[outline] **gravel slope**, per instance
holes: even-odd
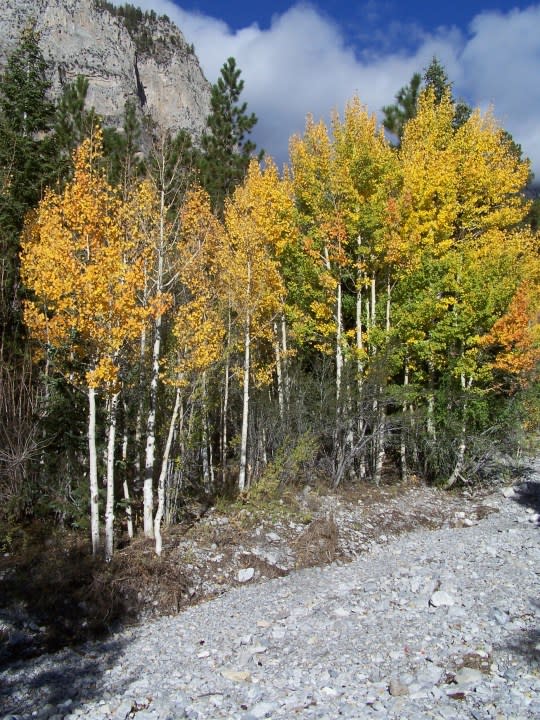
[[[235,588],[216,599],[191,608],[174,617],[163,618],[117,634],[107,642],[91,644],[14,666],[0,674],[0,701],[5,718],[67,718],[161,720],[181,718],[360,718],[518,720],[540,717],[540,567],[539,522],[540,475],[512,491],[499,492],[483,500],[483,506],[494,511],[471,526],[413,531],[374,548],[351,563],[302,570],[281,578]]]

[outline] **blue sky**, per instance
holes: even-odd
[[[381,106],[392,102],[395,94],[417,71],[422,72],[435,54],[445,65],[457,96],[484,110],[491,106],[502,125],[510,131],[532,161],[536,176],[540,179],[540,2],[517,2],[497,0],[446,3],[393,0],[288,2],[284,0],[273,2],[219,2],[211,0],[131,0],[144,8],[167,14],[180,28],[189,42],[193,42],[205,74],[212,83],[218,78],[220,68],[228,56],[235,56],[245,82],[244,97],[259,119],[254,139],[281,163],[286,161],[289,135],[303,130],[307,112],[328,119],[333,108],[342,111],[347,101],[356,93],[369,110],[380,115]]]

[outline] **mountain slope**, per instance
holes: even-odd
[[[134,99],[142,112],[150,115],[160,127],[176,130],[183,128],[198,137],[202,132],[209,109],[210,87],[204,76],[192,47],[188,45],[179,29],[166,18],[140,12],[132,12],[128,18],[119,15],[118,10],[102,0],[3,0],[0,18],[0,68],[15,47],[25,25],[34,17],[40,36],[40,44],[45,58],[51,65],[53,95],[58,96],[63,85],[82,75],[89,79],[88,106],[94,106],[107,125],[119,125],[126,100]]]

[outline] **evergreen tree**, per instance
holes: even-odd
[[[252,113],[247,115],[247,103],[239,100],[244,87],[244,81],[240,79],[241,71],[237,68],[235,59],[231,57],[223,66],[217,83],[213,85],[211,96],[211,112],[207,120],[207,130],[202,139],[202,151],[199,163],[202,183],[210,196],[214,210],[222,215],[226,196],[230,196],[237,185],[242,182],[246,174],[250,160],[256,149],[256,144],[247,138],[257,123],[257,117]],[[260,151],[257,159],[262,160],[264,152]]]
[[[65,85],[56,110],[54,134],[56,157],[56,179],[67,180],[72,170],[72,153],[90,134],[98,121],[96,114],[93,108],[89,110],[85,108],[89,83],[88,79],[80,74],[74,81]]]
[[[34,23],[30,23],[23,32],[18,46],[8,60],[0,85],[0,275],[2,284],[0,302],[0,324],[2,328],[2,342],[0,348],[3,354],[8,343],[16,351],[20,314],[19,263],[19,238],[27,211],[37,204],[50,177],[52,153],[52,144],[49,132],[53,123],[54,107],[46,96],[50,86],[47,76],[47,64],[40,50]]]
[[[126,193],[135,179],[141,176],[144,170],[144,164],[141,159],[142,149],[142,129],[140,121],[137,115],[135,102],[131,99],[125,102],[123,124],[120,130],[113,128],[104,128],[104,152],[108,162],[109,180],[112,184],[120,184]]]
[[[421,82],[421,77],[419,73],[415,73],[411,79],[410,83],[399,90],[396,96],[396,103],[382,108],[383,116],[384,114],[383,126],[400,140],[406,123],[416,115],[417,105]]]
[[[432,61],[424,73],[423,82],[425,89],[432,88],[434,92],[436,103],[439,104],[447,91],[452,99],[452,87],[453,83],[450,82],[445,69],[436,57],[433,57]],[[462,126],[471,116],[472,110],[469,105],[461,101],[453,100],[455,108],[452,126],[456,129]]]
[[[403,87],[396,95],[396,103],[382,108],[384,118],[382,123],[386,129],[397,137],[400,143],[404,128],[407,122],[416,116],[418,101],[421,93],[429,88],[433,90],[436,104],[440,104],[445,94],[449,93],[454,105],[454,116],[453,125],[454,129],[461,127],[468,119],[472,112],[470,106],[463,102],[454,100],[452,93],[452,84],[449,80],[445,68],[435,56],[422,76],[416,72],[411,79],[409,85]]]

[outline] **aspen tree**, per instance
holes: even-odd
[[[109,403],[108,432],[106,531],[105,556],[110,559],[113,549],[115,411],[118,399],[119,378],[122,362],[147,319],[150,310],[139,305],[139,294],[144,285],[144,251],[125,227],[125,210],[119,197],[106,181],[100,166],[102,155],[102,133],[97,128],[92,137],[83,142],[74,155],[74,178],[60,195],[49,190],[34,215],[29,218],[22,246],[21,271],[25,284],[33,293],[34,299],[26,301],[24,315],[30,334],[45,347],[54,349],[58,368],[70,383],[87,390],[89,405],[88,430],[92,549],[95,555],[99,547],[99,523],[96,436],[96,393],[102,390]]]
[[[251,377],[256,360],[257,345],[272,344],[273,322],[283,308],[285,289],[276,258],[276,251],[283,245],[294,230],[292,203],[288,194],[281,192],[277,170],[272,161],[267,160],[265,171],[261,170],[255,160],[251,162],[244,185],[238,187],[225,210],[225,226],[228,240],[223,265],[223,275],[232,306],[241,327],[241,343],[243,354],[242,381],[242,420],[240,444],[240,463],[238,487],[242,493],[249,485],[250,480],[247,470],[249,403]],[[264,382],[265,373],[259,373],[260,380]]]

